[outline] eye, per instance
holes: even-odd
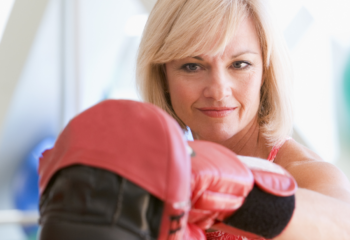
[[[194,72],[199,70],[200,68],[201,67],[197,64],[193,63],[189,63],[184,65],[183,66],[182,68],[188,72]]]
[[[236,62],[235,62],[231,65],[236,69],[243,69],[251,65],[250,63],[242,61],[238,61]]]

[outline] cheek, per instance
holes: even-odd
[[[243,82],[241,83],[239,88],[236,89],[236,96],[238,96],[238,99],[242,105],[243,109],[247,110],[256,111],[260,103],[260,90],[262,81],[262,77],[261,74],[252,74]]]
[[[191,114],[191,107],[196,100],[196,97],[198,94],[195,88],[189,84],[189,82],[184,78],[180,76],[169,76],[168,79],[169,92],[172,105],[173,108],[178,117],[184,121],[189,114]]]

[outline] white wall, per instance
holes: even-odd
[[[60,62],[59,53],[59,23],[59,1],[53,0],[50,4],[40,26],[38,32],[24,68],[18,81],[5,121],[1,137],[0,154],[0,209],[9,209],[13,207],[11,187],[14,174],[19,165],[35,146],[44,138],[50,136],[56,136],[59,131],[60,88],[59,79]],[[22,239],[24,235],[14,226],[0,226],[0,239]],[[17,49],[13,49],[14,55]]]

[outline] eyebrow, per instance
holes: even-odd
[[[236,58],[242,55],[247,54],[258,54],[258,53],[248,50],[244,50],[246,51],[242,51],[234,55],[233,54],[231,58]]]
[[[248,50],[244,50],[246,51],[242,51],[234,55],[232,55],[231,59],[233,59],[245,54],[258,54],[258,53]],[[202,61],[204,61],[204,59],[202,57],[198,56],[193,56],[192,58]]]
[[[194,56],[191,58],[194,58],[201,61],[204,61],[203,58],[202,58],[198,56]]]

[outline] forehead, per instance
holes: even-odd
[[[230,41],[226,47],[226,50],[235,52],[238,51],[246,51],[244,50],[250,51],[261,52],[261,49],[259,37],[256,30],[253,20],[251,18],[247,18],[238,26],[236,34],[234,35],[232,40]]]

